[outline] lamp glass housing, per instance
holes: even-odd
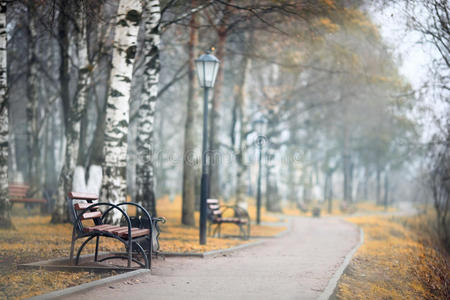
[[[220,62],[214,55],[210,54],[204,54],[199,57],[195,62],[196,64],[197,72],[199,83],[202,88],[210,88],[214,87],[215,82]]]

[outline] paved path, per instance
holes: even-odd
[[[326,287],[330,279],[342,263],[345,257],[359,242],[359,228],[342,220],[329,218],[314,219],[310,218],[293,218],[292,229],[290,233],[280,238],[268,240],[263,244],[216,257],[200,258],[171,258],[155,260],[151,276],[150,274],[120,282],[99,287],[63,299],[186,299],[316,299]]]

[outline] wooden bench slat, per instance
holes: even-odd
[[[246,219],[234,218],[218,218],[217,221],[224,223],[247,223],[247,220]]]
[[[148,235],[149,233],[149,229],[139,229],[135,228],[138,230],[134,230],[131,232],[132,238],[142,236]],[[118,235],[124,238],[128,238],[128,231],[125,232]]]
[[[91,227],[85,227],[82,229],[86,232],[99,231],[105,231],[109,229],[113,229],[118,228],[120,227],[116,225],[105,224],[101,224],[103,225],[89,226]]]
[[[47,203],[47,200],[45,199],[25,198],[11,198],[10,200],[11,202],[26,203],[40,203],[44,204]]]
[[[99,211],[96,211],[92,212],[87,212],[83,214],[81,219],[84,220],[96,218],[98,218],[102,216],[102,213]]]
[[[98,199],[98,195],[94,194],[83,193],[73,192],[69,192],[68,196],[72,199],[85,200],[96,200]]]
[[[83,210],[87,208],[93,204],[94,203],[76,203],[74,206],[75,210]],[[94,207],[89,210],[94,211],[98,209],[98,207]]]
[[[9,184],[9,189],[19,189],[23,190],[23,189],[27,190],[31,187],[27,185],[19,185]]]
[[[26,193],[11,193],[10,191],[9,196],[11,198],[26,198]]]
[[[123,226],[121,227],[103,229],[102,231],[106,231],[119,236],[119,237],[128,238],[128,227]],[[134,237],[143,236],[147,234],[149,234],[149,229],[142,229],[133,227],[132,229],[131,227],[131,236]]]
[[[124,234],[122,233],[128,233],[128,228],[127,226],[123,226],[119,228],[112,231],[112,233],[120,236]],[[132,227],[131,230],[133,232],[137,230],[139,230],[139,228]]]

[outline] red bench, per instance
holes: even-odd
[[[159,246],[157,239],[159,235],[157,222],[165,222],[165,218],[152,218],[148,212],[141,205],[131,202],[125,202],[117,204],[113,204],[104,202],[94,203],[99,199],[97,195],[72,192],[68,194],[68,205],[73,224],[73,229],[70,253],[70,263],[73,261],[76,240],[86,238],[78,249],[76,256],[75,263],[77,265],[79,261],[80,254],[87,243],[95,237],[96,243],[94,259],[95,262],[101,262],[110,259],[123,259],[127,260],[127,267],[130,268],[133,261],[142,267],[151,269],[151,255],[156,251]],[[126,252],[113,254],[102,259],[98,259],[99,238],[112,238],[118,240],[124,244]],[[115,225],[104,223],[108,215],[112,210],[118,211],[122,216],[122,220],[121,225]],[[140,211],[141,218],[129,217],[124,210],[124,206],[133,206]],[[94,224],[85,224],[87,220],[92,220]]]
[[[46,199],[36,198],[32,198],[28,196],[28,193],[30,188],[28,185],[15,183],[10,183],[9,186],[9,195],[11,203],[29,203],[46,204],[47,200]]]

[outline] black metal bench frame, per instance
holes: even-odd
[[[73,227],[70,254],[70,262],[72,265],[76,240],[86,238],[78,249],[75,260],[75,265],[78,265],[80,256],[83,249],[93,238],[96,238],[96,244],[94,258],[94,262],[100,262],[111,259],[127,259],[127,268],[130,268],[132,261],[142,267],[150,269],[152,254],[159,250],[159,235],[158,222],[166,223],[164,218],[152,218],[148,211],[139,204],[131,202],[126,202],[115,204],[100,202],[96,203],[92,202],[98,199],[98,195],[75,193],[69,193],[67,198],[69,213],[73,222]],[[84,218],[86,213],[97,212],[100,207],[106,208],[105,212],[101,214],[101,217],[96,217],[92,218],[95,226],[108,225],[103,222],[110,212],[115,209],[120,212],[122,216],[122,220],[127,225],[115,229],[126,229],[127,234],[126,238],[105,230],[98,230],[86,231],[81,221],[91,218]],[[126,249],[126,253],[115,253],[99,260],[98,257],[99,237],[113,238],[123,243]],[[134,206],[140,210],[141,214],[141,218],[130,218],[120,206]],[[77,213],[73,200],[84,200],[89,205]],[[133,237],[132,231],[136,229],[148,229],[148,234]],[[145,262],[138,261],[139,255]],[[146,243],[145,249],[140,243]],[[144,217],[147,221],[142,221]]]

